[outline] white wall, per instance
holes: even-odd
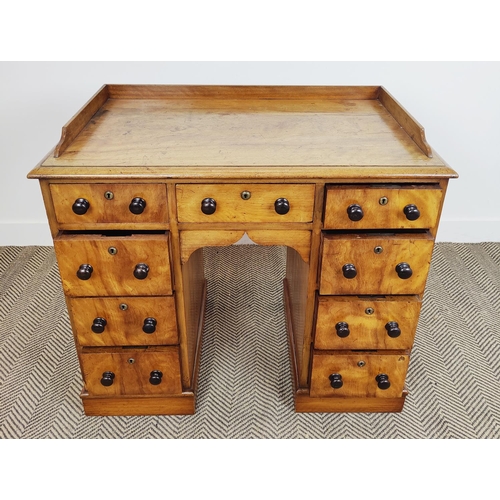
[[[59,140],[61,128],[103,83],[243,84],[384,85],[425,128],[428,142],[460,175],[460,179],[450,181],[437,241],[500,241],[500,100],[498,96],[500,85],[500,63],[398,63],[388,62],[316,63],[312,62],[212,63],[144,63],[6,63],[0,65],[0,245],[19,245],[52,244],[38,183],[26,180],[26,174]]]

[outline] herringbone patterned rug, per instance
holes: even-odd
[[[407,381],[410,392],[402,414],[294,414],[281,292],[285,251],[279,247],[242,246],[206,249],[208,301],[196,416],[117,417],[84,417],[80,401],[81,379],[53,250],[49,247],[0,247],[0,437],[7,438],[500,438],[500,243],[456,244],[441,243],[436,245]]]

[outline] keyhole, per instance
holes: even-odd
[[[129,364],[133,364],[135,361],[135,359],[134,358],[130,358],[127,360]]]
[[[114,255],[118,254],[117,253],[117,251],[116,247],[109,247],[108,250],[109,254]]]
[[[252,194],[248,191],[244,191],[241,193],[241,197],[243,200],[247,200],[250,199],[251,195]]]
[[[124,303],[121,303],[119,306],[119,308],[123,311],[127,310],[128,309],[128,305]]]
[[[382,205],[387,205],[388,201],[388,198],[384,196],[379,199],[379,204]]]
[[[110,200],[114,198],[114,196],[113,192],[109,191],[107,191],[104,193],[104,197],[108,200]]]

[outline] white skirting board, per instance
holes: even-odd
[[[27,223],[18,223],[14,222],[6,223],[0,223],[0,246],[30,246],[34,245],[39,246],[52,246],[53,244],[51,235],[48,223],[37,222]]]
[[[483,242],[500,242],[500,220],[477,220],[473,219],[451,220],[441,219],[436,239],[436,242],[476,243]]]
[[[461,242],[465,243],[486,242],[500,242],[500,220],[442,220],[439,229],[436,240],[438,242]],[[35,245],[52,246],[52,240],[48,224],[40,222],[27,223],[5,222],[0,224],[0,246],[28,246]],[[240,243],[252,243],[249,241],[243,241]]]

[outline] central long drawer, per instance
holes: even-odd
[[[267,222],[272,223],[301,222],[309,222],[313,221],[314,197],[315,186],[311,184],[287,184],[177,184],[176,191],[178,218],[179,222],[201,222],[205,223],[222,222]]]

